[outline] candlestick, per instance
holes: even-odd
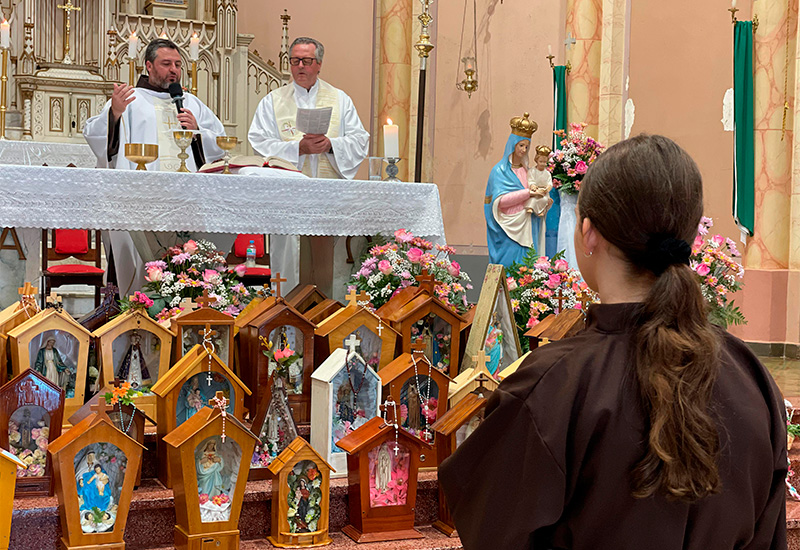
[[[10,47],[10,25],[7,20],[3,19],[2,23],[0,23],[0,48],[7,49]]]
[[[191,61],[191,87],[190,92],[197,97],[198,89],[197,64],[196,60]]]
[[[384,157],[391,158],[399,158],[399,128],[397,125],[393,124],[391,119],[387,119],[387,124],[383,126],[384,148]]]
[[[548,56],[551,55],[552,55],[552,47],[549,43],[548,45]]]
[[[737,0],[731,0],[731,6],[732,8],[736,8],[737,2]]]
[[[7,81],[8,47],[4,47],[0,49],[2,53],[0,57],[0,64],[2,64],[0,80],[0,140],[5,140],[6,105]]]
[[[189,58],[191,61],[195,61],[199,60],[199,47],[200,41],[197,33],[194,33],[190,39],[189,54]]]

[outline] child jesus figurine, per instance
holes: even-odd
[[[553,187],[551,174],[547,169],[547,165],[551,151],[549,147],[543,145],[536,147],[534,157],[534,166],[528,169],[527,176],[528,185],[531,192],[531,198],[524,205],[527,212],[537,217],[541,218],[540,237],[537,250],[544,250],[545,220],[545,216],[548,210],[553,203],[553,199],[549,195],[550,191]]]

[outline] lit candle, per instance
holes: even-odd
[[[168,35],[167,35],[166,31],[162,30],[161,34],[160,34],[159,38],[164,39],[168,39]]]
[[[128,49],[128,57],[131,59],[136,59],[138,52],[139,40],[135,32],[132,32],[129,38],[128,43],[129,48]]]
[[[548,46],[548,56],[552,55],[552,47],[549,43]]]
[[[737,0],[731,0],[731,7],[735,9],[736,8]]]
[[[465,67],[465,71],[474,71],[475,67],[475,58],[470,56],[465,58],[464,59]]]
[[[190,39],[189,54],[189,59],[192,61],[197,61],[199,58],[199,47],[200,41],[197,33],[194,33]]]
[[[3,19],[2,23],[0,23],[0,48],[7,49],[10,47],[10,25],[7,20]]]
[[[391,119],[387,119],[387,124],[383,126],[384,148],[384,157],[389,158],[399,158],[399,128],[397,125],[393,124]]]

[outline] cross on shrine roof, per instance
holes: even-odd
[[[218,300],[215,298],[210,298],[208,294],[208,289],[204,289],[203,295],[195,300],[196,303],[200,305],[201,308],[205,308],[210,307],[210,304],[215,302]]]
[[[276,272],[274,277],[271,278],[271,284],[274,284],[276,289],[275,294],[276,298],[282,297],[281,290],[281,282],[287,282],[287,278],[281,278],[281,274],[278,272]]]

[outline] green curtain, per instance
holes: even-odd
[[[554,130],[562,130],[566,131],[567,123],[566,66],[560,65],[553,68],[554,110]],[[545,254],[551,258],[557,253],[557,240],[560,212],[560,198],[556,190],[552,190],[550,195],[554,202],[546,216],[545,249]],[[560,146],[560,138],[554,134],[552,147],[554,150]]]
[[[754,232],[755,156],[754,133],[753,32],[752,21],[736,21],[734,32],[734,137],[735,141],[734,158],[733,213],[736,223],[751,236]]]

